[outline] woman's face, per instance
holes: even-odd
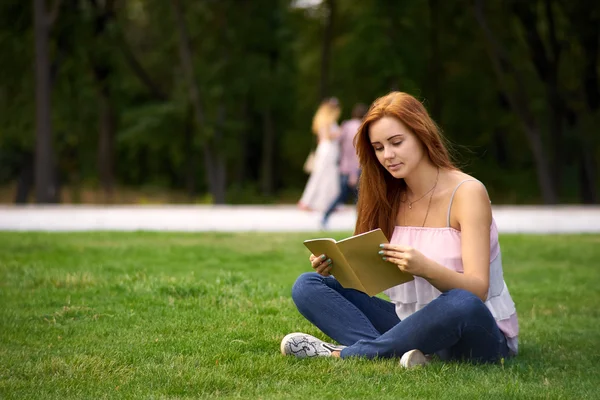
[[[369,131],[369,139],[374,150],[376,156],[381,165],[395,178],[404,178],[418,165],[425,155],[423,144],[406,126],[397,119],[393,117],[386,116],[370,124]]]

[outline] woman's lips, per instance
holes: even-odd
[[[404,163],[395,163],[397,164],[392,164],[388,166],[388,170],[393,171],[395,171],[399,169],[403,164]]]

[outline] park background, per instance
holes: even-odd
[[[600,104],[600,85],[598,77],[599,7],[596,1],[509,1],[373,0],[358,2],[343,0],[303,1],[282,0],[224,1],[105,0],[5,0],[0,6],[0,202],[5,203],[121,203],[294,204],[299,198],[307,178],[301,167],[315,141],[309,126],[319,101],[326,96],[338,96],[343,108],[342,119],[348,118],[354,102],[368,103],[392,90],[406,91],[422,100],[447,137],[454,143],[459,165],[485,183],[495,204],[521,204],[598,203],[600,139],[597,133]]]
[[[598,156],[600,3],[594,1],[516,0],[4,0],[0,2],[0,204],[0,331],[0,397],[4,399],[389,398],[505,398],[598,399],[599,349],[600,214]],[[307,178],[301,167],[315,142],[310,130],[312,117],[322,97],[338,96],[346,119],[355,101],[368,103],[392,90],[406,91],[420,98],[455,146],[462,168],[487,184],[500,232],[504,276],[519,313],[519,357],[486,366],[435,362],[423,369],[403,370],[395,360],[298,360],[278,354],[281,337],[298,330],[328,339],[297,312],[289,292],[298,275],[309,270],[303,239],[325,234],[317,230],[319,216],[295,208]],[[350,205],[332,217],[333,230],[326,235],[339,239],[351,235],[355,214]]]

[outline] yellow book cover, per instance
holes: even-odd
[[[337,241],[331,238],[318,238],[303,241],[304,245],[316,256],[324,254],[333,261],[331,273],[340,283],[343,287],[355,289],[365,293],[370,296],[374,296],[391,287],[413,280],[413,276],[402,271],[394,264],[384,261],[378,253],[381,249],[380,244],[389,242],[380,228]]]

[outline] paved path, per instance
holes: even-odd
[[[272,232],[295,231],[318,231],[320,214],[301,211],[290,205],[232,206],[173,205],[163,206],[75,206],[69,205],[47,206],[0,206],[0,230],[9,231],[75,231],[102,230],[133,231],[138,230],[161,231],[268,231]],[[542,206],[494,206],[493,211],[500,233],[600,233],[600,207],[569,206],[546,207]],[[347,206],[331,216],[329,230],[353,230],[356,216],[353,207]]]

